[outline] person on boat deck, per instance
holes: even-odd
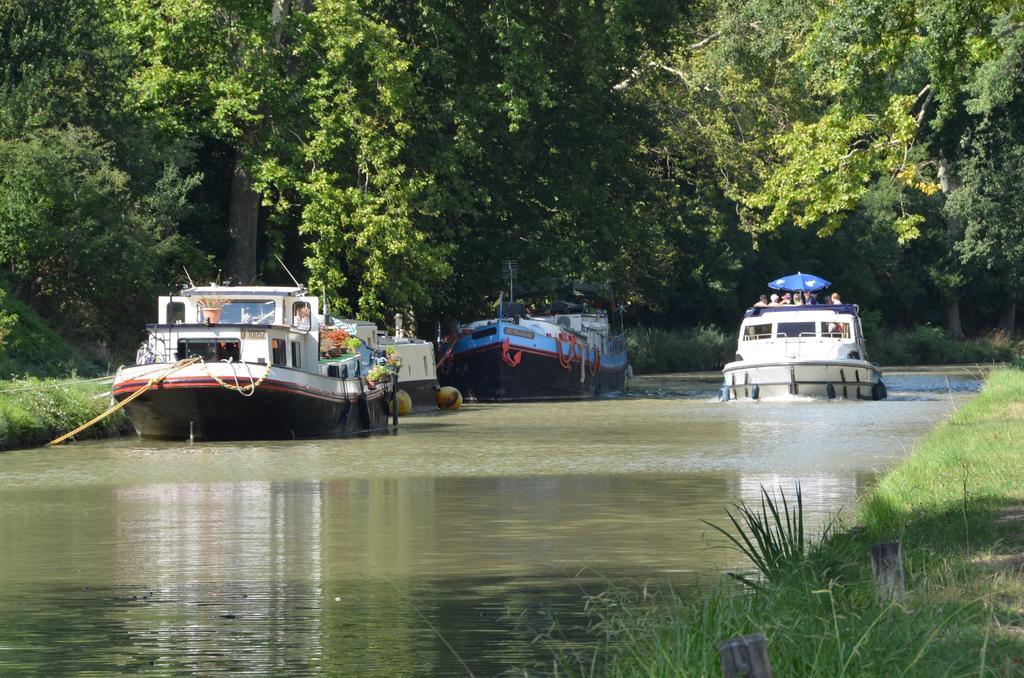
[[[792,303],[794,305],[799,306],[803,305],[803,293],[798,291],[794,293]]]
[[[762,294],[757,302],[752,305],[755,307],[768,307],[768,298],[766,295]]]
[[[832,305],[838,305],[842,303],[840,296],[837,292],[832,292],[830,299]]]
[[[817,305],[818,303],[816,296],[816,293],[812,292],[806,292],[805,295],[805,304],[810,305]]]
[[[787,292],[782,297],[781,301],[782,305],[792,305],[793,301],[792,300],[792,295]]]
[[[777,307],[781,305],[779,295],[773,293],[770,297],[770,301],[768,306],[773,307]]]

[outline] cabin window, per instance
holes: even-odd
[[[311,329],[311,310],[309,302],[296,302],[292,304],[292,326],[301,331],[307,331]]]
[[[783,338],[814,337],[816,333],[815,328],[815,323],[811,322],[780,322],[777,327],[777,337]]]
[[[301,354],[300,343],[297,341],[291,341],[292,366],[296,368],[301,368]]]
[[[272,364],[285,366],[287,361],[286,352],[286,343],[284,339],[274,338],[271,339],[272,359]]]
[[[185,319],[185,304],[182,302],[169,302],[166,307],[166,314],[167,322],[173,324],[184,323]]]
[[[472,339],[480,339],[488,336],[495,335],[497,331],[495,327],[492,326],[481,330],[476,331],[472,333]]]
[[[178,355],[180,359],[196,356],[201,357],[207,361],[225,361],[229,360],[240,361],[240,342],[236,340],[221,340],[205,338],[203,339],[182,339],[178,341]]]
[[[766,340],[771,338],[771,324],[763,324],[759,325],[747,325],[743,334],[743,340],[745,341]]]
[[[824,338],[837,339],[850,339],[850,325],[848,322],[834,321],[820,323],[821,336]]]
[[[275,323],[275,301],[267,300],[254,300],[250,301],[234,300],[225,304],[221,307],[220,324],[250,324],[263,325]]]

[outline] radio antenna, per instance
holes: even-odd
[[[195,287],[195,285],[187,269],[183,264],[182,266],[183,270],[190,284],[190,287]]]
[[[278,262],[286,272],[292,280],[296,287],[302,288],[304,290],[304,286],[299,283],[295,277],[287,267],[279,255],[276,254],[274,255]]]

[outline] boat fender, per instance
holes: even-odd
[[[871,392],[871,396],[872,400],[877,401],[883,399],[883,386],[881,382],[877,382],[872,385]]]
[[[881,399],[887,399],[888,394],[887,390],[887,386],[881,380],[877,383],[880,385],[881,389]]]
[[[436,394],[436,403],[439,409],[446,410],[452,410],[459,409],[462,404],[462,396],[459,390],[451,386],[444,386],[439,389]]]
[[[829,400],[836,399],[836,393],[835,386],[830,382],[826,384],[826,394]]]
[[[412,401],[410,396],[404,389],[397,389],[395,396],[395,401],[397,401],[397,410],[399,416],[405,416],[411,413],[412,407]],[[387,407],[390,414],[393,409],[392,401],[389,398]]]
[[[728,385],[723,384],[720,390],[719,397],[719,402],[727,402],[730,398],[730,394]]]
[[[371,421],[368,398],[365,392],[360,394],[358,400],[358,408],[361,424],[363,429],[370,429],[371,425]]]
[[[751,396],[754,401],[759,400],[760,390],[759,385],[755,384],[752,388],[751,392]]]

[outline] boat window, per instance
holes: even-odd
[[[229,360],[240,361],[240,342],[236,340],[221,340],[206,338],[204,339],[182,339],[178,341],[178,355],[181,360],[188,357],[198,356],[208,361],[224,361]]]
[[[811,322],[779,322],[777,329],[777,336],[789,338],[804,337],[811,337],[815,336],[815,323]]]
[[[300,343],[297,341],[292,341],[291,344],[292,366],[296,368],[301,368],[301,354]]]
[[[292,306],[292,326],[302,331],[308,331],[311,327],[311,311],[309,302],[295,302]]]
[[[287,358],[286,355],[285,339],[273,338],[271,339],[272,357],[272,363],[275,365],[286,365]]]
[[[275,319],[275,302],[270,300],[254,300],[250,301],[234,300],[222,305],[219,323],[225,324],[272,324]]]
[[[743,341],[765,340],[771,338],[771,324],[763,324],[759,325],[747,325],[743,334]]]
[[[821,335],[824,338],[839,339],[850,339],[850,324],[846,322],[829,321],[820,323]]]
[[[167,322],[173,324],[184,323],[185,319],[185,304],[182,302],[169,302],[166,307],[166,314]]]
[[[472,333],[472,339],[478,339],[496,334],[496,328],[492,326],[481,330],[476,331]]]

